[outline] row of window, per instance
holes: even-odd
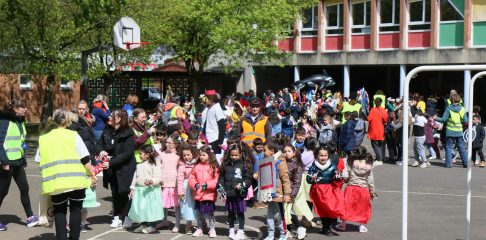
[[[33,90],[33,81],[34,83],[33,77],[32,75],[20,75],[20,90]],[[73,89],[73,81],[71,80],[61,80],[60,83],[60,89],[63,90],[68,91]]]
[[[399,31],[400,17],[400,0],[378,0],[379,24],[379,28],[380,32],[390,32]],[[408,0],[409,14],[409,30],[417,30],[430,29],[431,9],[431,0]],[[361,1],[354,3],[351,1],[352,33],[369,33],[371,24],[371,1]],[[327,23],[326,30],[327,34],[343,34],[343,3],[328,5],[325,6],[326,23]],[[317,6],[303,11],[302,35],[316,35],[318,23],[318,11]],[[458,9],[451,0],[440,0],[440,21],[463,21],[464,17],[462,13]]]

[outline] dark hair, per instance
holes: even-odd
[[[377,98],[374,100],[375,106],[380,106],[382,102],[381,98]]]
[[[291,144],[287,144],[281,149],[285,149],[287,147],[291,148],[294,153],[294,157],[296,160],[297,165],[298,167],[302,167],[303,169],[303,165],[300,151],[299,151]]]
[[[265,145],[269,150],[273,150],[274,152],[275,153],[279,151],[280,150],[280,146],[279,145],[276,141],[272,140],[270,140],[266,142],[265,141]]]
[[[354,111],[350,113],[350,118],[353,119],[353,120],[358,118],[359,116],[358,112],[356,111]]]
[[[331,153],[328,147],[324,146],[320,146],[314,150],[314,158],[317,160],[319,152],[322,150],[326,151],[328,154],[330,159],[330,157]]]
[[[329,154],[334,154],[336,152],[337,148],[337,143],[333,140],[331,140],[327,142],[325,146],[329,152]]]
[[[168,124],[167,127],[167,133],[170,135],[177,133],[181,130],[182,126],[182,124],[180,120],[175,119],[171,119]]]
[[[213,177],[216,176],[216,172],[218,171],[218,163],[216,159],[216,157],[213,151],[210,146],[203,146],[199,148],[199,153],[203,152],[209,155],[208,163],[212,169],[212,173]],[[201,160],[198,160],[198,164],[200,161]],[[202,154],[199,154],[199,158],[200,156]]]
[[[7,106],[6,110],[12,113],[14,113],[14,108],[25,108],[27,107],[26,102],[20,99],[15,99],[15,98],[11,100],[10,100]]]
[[[148,145],[141,145],[139,149],[140,153],[145,153],[149,154],[149,157],[148,162],[153,165],[156,165],[156,159],[155,159],[158,155],[157,150],[156,152],[152,145],[146,144]]]
[[[262,139],[260,138],[255,138],[253,141],[253,146],[259,146],[264,144]]]
[[[137,108],[133,110],[132,116],[135,118],[137,118],[139,114],[144,113],[145,113],[145,110],[141,108]]]
[[[180,156],[181,160],[182,160],[183,155],[183,151],[187,151],[188,150],[192,152],[193,158],[197,158],[197,148],[187,143],[182,143],[179,149],[178,155]]]
[[[219,101],[217,96],[216,94],[214,95],[209,95],[207,96],[208,100],[214,103],[218,103]]]
[[[220,171],[220,175],[221,173],[224,177],[224,168],[232,161],[230,158],[230,152],[234,150],[238,150],[241,155],[241,158],[243,162],[243,167],[246,172],[250,174],[248,175],[253,175],[253,168],[254,158],[248,146],[240,141],[239,143],[234,143],[228,146],[228,149],[225,157],[221,164]]]
[[[481,116],[477,114],[472,117],[475,118],[479,120],[481,120]]]
[[[296,129],[295,134],[295,135],[299,134],[300,135],[306,135],[306,130],[302,127],[300,127]]]
[[[281,133],[277,133],[274,137],[270,138],[275,141],[278,145],[282,146],[288,143],[290,143],[290,141],[291,141],[289,137],[284,134],[280,132]]]
[[[306,150],[310,151],[314,151],[319,147],[319,143],[317,139],[313,137],[310,137],[306,138],[304,142],[304,147],[305,145]]]
[[[188,139],[194,140],[198,140],[199,136],[199,131],[197,130],[191,130],[188,134]]]
[[[120,131],[123,131],[129,128],[129,124],[128,115],[126,111],[122,109],[117,109],[112,112],[112,120],[114,124],[115,122],[115,117],[119,117],[121,118],[119,128],[116,130]]]
[[[362,146],[359,146],[350,153],[348,157],[348,164],[349,166],[353,166],[354,159],[355,160],[366,160],[366,163],[370,165],[373,165],[373,159],[372,155],[368,152],[366,148]]]

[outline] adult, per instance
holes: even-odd
[[[124,109],[127,113],[129,118],[132,116],[134,108],[135,108],[139,101],[139,99],[137,95],[133,94],[130,94],[127,96],[126,103],[123,107],[123,111]]]
[[[170,98],[170,102],[166,103],[165,106],[163,117],[163,124],[168,124],[168,122],[172,119],[183,120],[185,117],[183,109],[179,104],[180,100],[180,96],[173,96]]]
[[[270,123],[267,118],[261,113],[262,107],[261,101],[258,99],[253,99],[250,105],[251,109],[249,113],[244,116],[238,127],[237,134],[241,135],[241,140],[250,146],[253,146],[253,140],[256,138],[261,138],[265,143],[272,135],[272,127]]]
[[[206,137],[208,142],[215,154],[221,154],[221,149],[220,145],[223,143],[225,134],[226,118],[225,114],[221,107],[215,90],[207,90],[205,93],[207,100],[206,104],[208,109],[204,115],[203,124],[203,132]]]
[[[15,181],[20,191],[22,205],[27,216],[27,227],[33,227],[39,223],[39,217],[33,214],[29,194],[29,187],[25,171],[25,168],[27,164],[25,157],[25,151],[26,147],[25,138],[27,134],[25,127],[25,116],[27,109],[25,101],[14,99],[7,104],[6,110],[0,117],[0,163],[1,167],[0,172],[0,206],[8,193],[12,177]],[[0,222],[0,231],[4,231],[8,229],[4,224]]]
[[[42,193],[50,196],[53,206],[56,231],[56,239],[61,240],[68,239],[66,225],[67,225],[66,216],[68,205],[70,210],[70,235],[69,239],[78,240],[80,236],[81,216],[81,211],[85,194],[86,188],[96,184],[96,177],[90,162],[90,154],[84,142],[76,131],[66,129],[71,123],[69,114],[74,114],[58,109],[53,114],[52,119],[57,127],[46,134],[39,137],[39,147],[35,159],[38,162],[41,169],[42,187]]]
[[[106,126],[106,122],[107,122],[111,114],[107,103],[107,97],[104,95],[98,95],[93,101],[93,107],[92,114],[95,118],[95,121],[93,125],[93,128],[96,140],[99,140]]]
[[[104,162],[103,167],[107,170],[103,177],[103,183],[105,187],[109,185],[111,190],[113,201],[113,218],[111,228],[122,227],[122,221],[121,217],[129,212],[130,204],[128,196],[130,191],[130,187],[136,167],[136,161],[134,156],[135,144],[132,130],[129,126],[127,113],[123,110],[116,110],[112,113],[110,123],[103,132],[99,142],[103,150],[107,152],[111,159],[109,162]],[[126,225],[130,225],[128,222]]]
[[[463,167],[467,167],[468,162],[467,159],[467,153],[465,147],[465,143],[463,139],[463,125],[468,121],[465,109],[462,105],[462,100],[458,94],[452,94],[450,98],[451,104],[444,110],[444,114],[441,118],[435,117],[437,121],[445,123],[446,129],[445,137],[446,145],[445,150],[446,158],[444,167],[448,168],[452,168],[452,146],[455,144],[459,152],[462,162]]]
[[[372,108],[368,116],[369,128],[368,133],[368,137],[371,141],[371,144],[376,156],[376,160],[375,165],[382,165],[384,157],[382,151],[382,147],[385,135],[385,127],[388,121],[388,115],[385,109],[381,106],[382,102],[381,98],[375,98],[374,101],[375,107]]]
[[[362,106],[357,100],[357,92],[352,92],[349,97],[350,99],[350,101],[348,102],[344,102],[343,105],[341,113],[342,113],[342,124],[345,124],[346,121],[344,117],[344,113],[348,112],[350,113],[355,111],[358,112],[358,116],[361,111]]]
[[[386,101],[386,97],[383,91],[381,90],[377,90],[377,91],[373,97],[373,101],[375,102],[374,100],[378,98],[382,99],[381,100],[381,106],[384,110],[385,109]],[[375,106],[376,108],[376,105]]]
[[[133,120],[131,126],[134,134],[133,136],[135,144],[134,148],[136,149],[134,153],[135,157],[137,163],[141,163],[142,161],[140,157],[140,153],[138,149],[143,145],[151,145],[153,142],[151,135],[155,134],[156,129],[154,125],[148,129],[146,127],[146,122],[147,116],[145,110],[140,108],[136,108],[133,112]]]
[[[282,97],[285,101],[287,106],[292,106],[293,101],[293,97],[292,96],[289,92],[288,88],[284,88],[283,91]]]

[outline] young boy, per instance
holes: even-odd
[[[252,152],[255,159],[254,165],[253,168],[254,171],[252,185],[255,193],[254,194],[254,198],[249,200],[248,202],[247,202],[250,207],[253,207],[258,209],[265,208],[266,204],[259,203],[256,198],[257,198],[258,190],[258,174],[259,164],[260,160],[264,158],[264,144],[262,139],[260,138],[255,138],[253,141],[253,147],[252,145],[253,150]]]
[[[473,118],[473,126],[476,132],[476,136],[473,142],[472,155],[472,161],[476,163],[474,164],[482,168],[486,167],[486,164],[484,156],[482,150],[483,145],[483,141],[485,137],[485,132],[484,128],[481,124],[481,119],[480,115],[474,115]],[[476,160],[476,155],[478,154],[480,158],[480,164],[478,160]]]
[[[304,149],[304,144],[306,136],[306,131],[303,127],[299,127],[295,132],[295,137],[293,141],[292,140],[292,145],[302,153]]]

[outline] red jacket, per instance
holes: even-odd
[[[199,201],[216,201],[217,197],[217,186],[219,175],[219,171],[217,168],[215,173],[213,175],[213,171],[211,167],[207,162],[203,163],[199,162],[193,168],[189,177],[188,182],[189,187],[193,190],[193,194],[194,200]],[[203,192],[202,187],[206,183],[207,187]],[[196,184],[199,184],[200,186],[196,191],[195,187]]]
[[[384,132],[385,126],[388,120],[388,114],[385,109],[380,106],[374,108],[372,108],[368,116],[369,128],[368,133],[368,137],[370,140],[381,141],[379,140],[384,140]]]

